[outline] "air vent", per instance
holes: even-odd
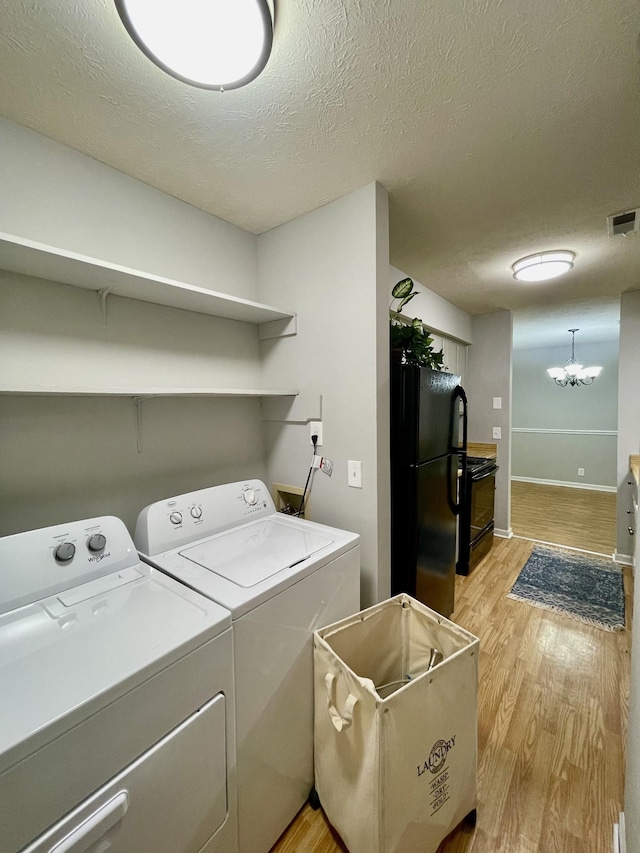
[[[608,229],[608,233],[610,237],[621,235],[625,235],[640,230],[640,208],[613,215],[607,216]]]

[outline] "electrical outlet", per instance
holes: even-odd
[[[578,476],[584,476],[585,474],[585,469],[581,467],[579,467],[578,470]]]
[[[327,458],[323,457],[321,462],[320,467],[323,472],[329,476],[331,476],[333,469],[333,462]]]
[[[500,397],[493,397],[493,408],[494,410],[501,409],[502,407],[502,398]]]
[[[317,434],[318,438],[316,444],[318,446],[323,446],[323,425],[322,421],[311,421],[309,424],[309,428],[310,444],[313,445],[312,437]]]
[[[500,427],[496,427],[494,426],[492,430],[492,435],[493,439],[500,440],[501,438],[501,429]]]

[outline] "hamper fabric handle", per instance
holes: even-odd
[[[358,701],[356,697],[350,692],[347,698],[341,715],[336,706],[335,687],[336,677],[334,673],[328,673],[325,677],[325,684],[327,696],[327,704],[330,717],[333,724],[337,731],[341,732],[349,728],[353,721],[353,714],[354,708]]]

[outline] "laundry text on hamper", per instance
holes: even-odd
[[[456,734],[446,741],[440,740],[435,742],[431,750],[429,757],[422,765],[418,765],[417,770],[417,775],[420,776],[428,770],[433,774],[437,774],[444,766],[448,753],[455,745]]]

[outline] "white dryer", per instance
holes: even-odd
[[[140,561],[124,524],[115,517],[99,517],[0,538],[0,850],[4,853],[64,853],[107,850],[111,853],[226,853],[237,850],[237,830],[231,620],[229,612]]]
[[[144,509],[139,516],[134,539],[141,557],[232,612],[235,680],[239,834],[241,853],[264,853],[270,849],[308,797],[313,784],[313,631],[359,610],[360,562],[359,535],[277,513],[264,483],[256,479],[208,488],[158,502]]]

